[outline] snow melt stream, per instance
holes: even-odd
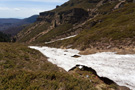
[[[105,52],[99,53],[88,55],[81,55],[77,54],[80,52],[78,50],[68,49],[59,49],[55,48],[43,47],[30,46],[30,48],[38,50],[46,56],[46,57],[50,58],[47,60],[66,70],[67,71],[68,71],[77,65],[82,65],[93,68],[97,73],[100,77],[106,77],[112,80],[118,84],[118,85],[122,86],[126,86],[133,90],[135,90],[135,54],[133,55],[130,54],[126,55],[120,55],[116,54],[113,52]],[[77,58],[76,58],[72,56],[77,55],[82,56]]]

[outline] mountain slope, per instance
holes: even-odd
[[[53,11],[57,12],[64,11],[75,8],[82,8],[86,10],[92,8],[94,8],[97,4],[98,3],[102,0],[69,0],[69,1],[65,3],[57,8],[51,11]]]
[[[89,54],[99,52],[118,52],[121,54],[131,53],[135,53],[135,47],[134,49],[135,41],[135,28],[134,30],[135,21],[134,17],[135,13],[135,3],[130,2],[133,0],[122,1],[114,0],[99,0],[101,1],[93,0],[71,0],[53,10],[41,13],[36,22],[30,25],[21,31],[16,37],[18,42],[24,43],[28,45],[30,44],[35,45],[43,45],[62,48],[74,48],[82,50],[79,54]],[[80,70],[77,66],[68,73],[54,65],[46,61],[47,58],[43,57],[44,56],[34,50],[32,50],[23,45],[17,44],[10,44],[12,45],[2,43],[0,48],[2,53],[0,53],[0,63],[2,70],[0,71],[1,75],[0,82],[1,82],[0,87],[2,89],[12,89],[14,90],[19,88],[24,89],[32,89],[63,90],[98,90],[130,90],[124,87],[120,88],[114,82],[110,84],[107,84],[96,75],[89,71],[89,69],[84,70]],[[71,55],[68,57],[76,58],[81,57],[76,55],[72,56]],[[62,58],[56,55],[54,50],[51,50],[56,57]],[[122,63],[116,63],[119,66],[124,64]],[[77,37],[67,38],[75,35]],[[67,59],[65,54],[61,54]],[[65,49],[64,52],[68,53]],[[115,60],[110,57],[113,61]],[[47,54],[52,54],[47,52]],[[55,57],[53,60],[55,61]],[[104,66],[104,61],[103,64]],[[109,82],[110,83],[110,79]]]
[[[90,21],[84,25],[84,31],[82,32],[77,36],[71,40],[71,39],[64,42],[63,40],[63,44],[73,44],[74,46],[75,47],[81,45],[82,47],[91,45],[95,46],[93,45],[99,44],[98,46],[100,47],[105,46],[101,44],[107,44],[108,42],[108,45],[114,42],[116,43],[116,41],[119,46],[121,44],[126,45],[130,44],[134,45],[135,33],[135,27],[134,29],[135,21],[134,16],[135,12],[134,7],[135,9],[135,3],[132,3],[125,5],[123,8],[116,10],[109,14],[102,16],[96,18]],[[90,25],[94,22],[97,23],[93,26]],[[128,43],[127,41],[128,39]],[[98,22],[99,21],[101,22]]]
[[[10,42],[10,36],[1,32],[0,33],[0,42]]]
[[[0,19],[0,23],[1,21],[0,26],[1,24],[0,30],[4,33],[9,34],[13,36],[14,36],[20,31],[30,24],[35,22],[38,16],[39,15],[33,15],[33,16],[23,19]]]
[[[5,18],[0,18],[0,24],[9,23],[16,23],[20,21],[22,20],[20,19],[11,18],[3,19]]]
[[[80,70],[80,69],[76,67],[72,71],[68,72],[64,71],[63,69],[58,67],[47,61],[47,58],[37,51],[29,48],[26,46],[21,44],[15,43],[0,43],[0,69],[1,67],[0,74],[0,89],[9,90],[7,89],[14,90],[22,89],[29,90],[54,90],[99,90],[103,89],[108,90],[129,90],[129,89],[124,87],[120,87],[117,85],[112,81],[111,80],[98,77],[95,71],[91,69],[84,68],[84,70]]]
[[[12,25],[21,21],[21,19],[15,19],[14,18],[12,19],[13,18],[9,19],[11,18],[7,19],[2,18],[4,19],[1,18],[0,20],[0,24],[1,28],[0,26],[0,31],[5,30],[12,26]]]
[[[39,15],[33,15],[33,16],[23,19],[24,22],[27,22],[32,23],[36,21],[38,16]]]
[[[84,29],[81,27],[89,20],[97,16],[97,15],[101,15],[109,13],[114,7],[118,2],[119,1],[115,1],[95,0],[78,0],[80,1],[74,0],[69,0],[71,1],[67,2],[59,7],[51,11],[44,12],[40,13],[40,15],[37,20],[38,22],[31,26],[27,30],[28,33],[26,33],[26,29],[20,33],[18,37],[18,41],[30,43],[33,42],[43,42],[51,40],[55,38],[59,38],[64,37],[75,34],[77,34]],[[54,37],[53,38],[51,34],[48,33],[55,33]],[[31,32],[32,33],[36,34],[33,36],[31,36]],[[73,3],[73,6],[69,5],[72,3]],[[46,33],[48,34],[48,37],[46,37]],[[44,26],[44,24],[46,25],[47,23],[47,26]],[[35,38],[37,39],[39,40],[35,40]],[[39,29],[43,28],[42,29],[42,30]],[[25,34],[25,35],[23,34],[24,32]],[[84,5],[87,4],[89,5]],[[45,33],[46,30],[47,32]],[[27,39],[24,38],[26,37]],[[46,40],[41,40],[44,39]],[[72,8],[69,8],[70,7]],[[63,29],[65,30],[62,30]]]
[[[40,90],[44,89],[51,90],[61,90],[59,89],[66,90],[81,90],[82,88],[85,90],[95,90],[97,89],[93,86],[97,83],[92,83],[88,80],[84,78],[82,78],[78,76],[74,76],[69,74],[60,68],[59,68],[55,65],[52,64],[46,60],[47,58],[45,57],[37,51],[29,48],[27,46],[15,43],[14,44],[10,43],[11,44],[5,43],[0,43],[0,69],[1,67],[0,74],[0,89],[9,90],[7,89],[14,90],[22,89],[29,90],[36,90],[34,89]]]
[[[10,27],[10,28],[3,31],[2,32],[6,34],[13,36],[12,37],[16,35],[22,30],[29,25],[22,25],[24,26],[20,26]]]
[[[71,0],[51,11],[44,12],[40,13],[40,15],[38,18],[36,23],[28,27],[24,30],[18,34],[17,39],[18,37],[18,42],[24,42],[32,44],[39,44],[46,45],[45,42],[54,42],[50,44],[47,45],[49,46],[60,47],[69,48],[69,46],[73,48],[78,48],[76,49],[84,50],[88,48],[93,49],[94,49],[94,52],[103,51],[110,49],[110,51],[115,51],[115,50],[121,53],[135,53],[134,46],[134,37],[135,33],[134,32],[134,16],[135,10],[134,12],[135,3],[132,3],[132,0],[123,1],[111,0],[113,1],[107,0],[94,1],[86,0],[82,0],[78,1],[74,0]],[[71,39],[60,41],[57,40],[68,37],[73,35],[77,35],[77,36]],[[83,4],[85,3],[94,5],[92,6],[94,7],[88,7],[84,8],[83,6],[88,6]],[[70,6],[72,8],[67,8]],[[70,4],[73,3],[73,6]],[[58,41],[56,42],[53,41]]]

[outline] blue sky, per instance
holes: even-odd
[[[0,0],[0,18],[24,18],[28,17],[32,15],[39,14],[39,12],[47,11],[55,8],[57,6],[55,5],[60,5],[69,0]]]

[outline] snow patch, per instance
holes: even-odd
[[[129,54],[125,55],[119,55],[113,52],[105,52],[99,53],[88,55],[80,55],[82,57],[75,58],[71,56],[75,55],[79,55],[79,52],[78,50],[68,49],[59,49],[55,48],[43,47],[30,46],[30,48],[38,50],[50,59],[47,60],[66,70],[67,71],[68,71],[77,65],[81,65],[93,68],[97,73],[100,77],[106,77],[112,80],[118,84],[118,85],[122,86],[126,86],[130,88],[131,89],[135,90],[135,54],[133,55]]]
[[[79,66],[79,69],[82,69],[83,67],[84,66]]]
[[[76,36],[78,35],[72,35],[74,36],[70,36],[65,38],[58,39],[53,41],[47,42],[45,42],[45,44],[49,44],[54,42],[63,40],[75,37]]]

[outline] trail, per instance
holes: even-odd
[[[118,85],[122,86],[126,86],[133,90],[135,90],[135,54],[133,55],[130,54],[126,55],[120,55],[116,54],[113,52],[105,52],[99,53],[88,55],[81,55],[77,54],[80,52],[78,50],[68,49],[59,49],[55,48],[43,47],[30,46],[30,48],[38,50],[42,53],[49,58],[48,61],[52,62],[52,63],[57,65],[57,66],[62,68],[68,71],[77,65],[82,65],[93,68],[97,73],[100,77],[106,77],[112,80],[118,84]],[[81,56],[77,58],[73,57],[74,55],[78,55]]]

